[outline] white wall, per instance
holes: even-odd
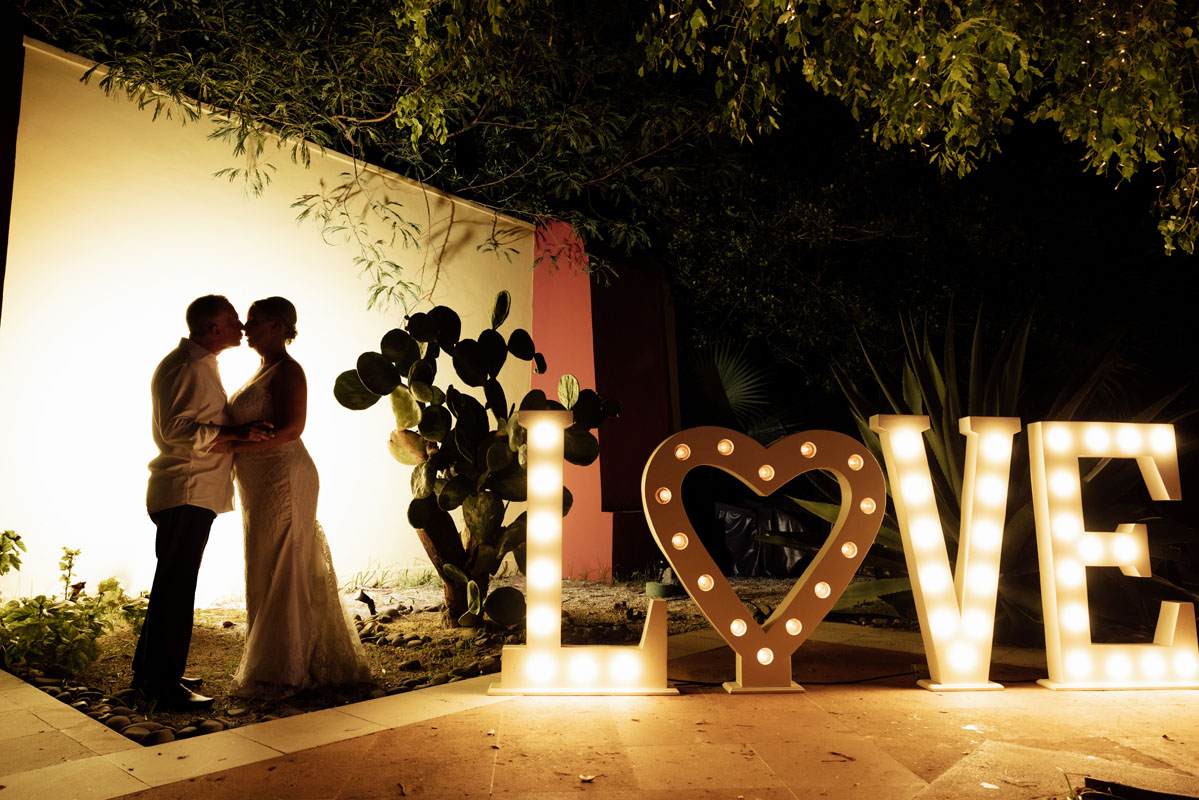
[[[254,299],[280,293],[297,305],[299,336],[290,350],[307,371],[310,390],[308,425],[303,437],[321,472],[320,516],[341,578],[374,563],[404,567],[427,563],[406,518],[410,469],[391,460],[385,442],[394,423],[386,401],[363,413],[344,410],[332,397],[333,379],[402,320],[402,310],[366,311],[367,283],[356,276],[351,246],[329,246],[312,223],[297,226],[291,202],[352,168],[348,158],[314,151],[311,169],[292,164],[286,152],[268,152],[278,171],[263,197],[246,197],[240,185],[212,177],[215,171],[238,164],[225,143],[207,140],[208,124],[153,120],[149,111],[78,81],[89,64],[44,45],[27,40],[8,257],[0,322],[0,529],[15,529],[30,548],[19,577],[0,578],[0,595],[54,591],[62,546],[83,549],[79,575],[92,586],[112,574],[134,590],[148,588],[154,571],[153,527],[144,512],[146,465],[155,452],[149,434],[149,379],[158,361],[185,335],[184,309],[199,294],[225,293],[242,314]],[[377,173],[372,181],[397,199],[434,245],[397,252],[395,259],[432,286],[434,255],[448,244],[432,299],[462,312],[465,336],[485,326],[495,292],[504,287],[513,293],[513,311],[506,329],[531,326],[532,227],[500,217],[519,253],[510,261],[477,250],[492,229],[492,214],[395,176]],[[198,603],[239,596],[243,587],[240,511],[217,518],[201,573]],[[256,369],[256,355],[243,346],[219,357],[225,386],[231,394]],[[528,386],[528,371],[511,365],[504,374],[509,401],[518,401]]]

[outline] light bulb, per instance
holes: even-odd
[[[617,683],[633,683],[641,678],[641,661],[631,652],[621,652],[612,657],[609,667],[609,672],[613,681]]]
[[[1070,431],[1062,426],[1051,426],[1046,434],[1046,443],[1049,448],[1056,452],[1063,452],[1070,448],[1072,441],[1072,437]]]
[[[762,480],[769,481],[775,477],[775,469],[769,464],[760,466],[757,473]]]
[[[877,507],[876,502],[871,498],[866,498],[861,501],[860,506],[863,513],[868,514],[873,514]]]
[[[541,496],[552,494],[558,490],[561,483],[561,471],[552,466],[537,466],[528,472],[528,482],[531,492]]]
[[[828,598],[831,592],[831,589],[828,583],[821,581],[816,584],[814,588],[814,592],[817,597],[823,599]]]
[[[1118,447],[1125,453],[1132,453],[1140,450],[1143,446],[1143,440],[1140,432],[1135,426],[1128,425],[1119,427],[1116,438]]]
[[[739,619],[734,619],[730,625],[730,632],[735,636],[739,637],[744,635],[747,631],[747,625],[744,619],[737,618]]]
[[[1010,454],[1010,438],[1002,434],[996,434],[983,435],[981,442],[981,448],[983,456],[989,461],[994,462],[999,462],[1007,459]]]
[[[1071,559],[1064,559],[1058,562],[1056,571],[1058,579],[1065,588],[1076,588],[1082,586],[1085,582],[1086,575],[1084,566],[1078,561]]]
[[[1149,437],[1149,444],[1151,449],[1155,454],[1164,455],[1172,453],[1175,448],[1175,440],[1173,428],[1169,426],[1155,426],[1150,430]]]
[[[542,511],[531,514],[528,519],[528,536],[535,541],[542,542],[553,541],[559,530],[560,519],[552,512],[546,512]]]
[[[1087,608],[1083,605],[1078,603],[1073,603],[1063,608],[1061,612],[1061,623],[1064,628],[1070,631],[1077,632],[1085,631],[1089,629],[1089,616]]]
[[[935,563],[926,565],[919,573],[919,578],[922,589],[928,592],[939,592],[943,590],[950,584],[951,580],[948,569],[941,565]]]
[[[803,457],[807,458],[811,458],[815,456],[817,452],[817,449],[815,444],[811,442],[803,442],[800,447],[800,452]]]
[[[561,439],[563,435],[562,429],[550,422],[541,422],[534,425],[529,432],[529,441],[535,448],[543,450],[554,447]]]
[[[1068,674],[1077,679],[1089,676],[1092,670],[1092,661],[1089,653],[1083,650],[1071,652],[1065,659],[1065,667]]]
[[[1119,653],[1114,653],[1107,658],[1105,664],[1105,669],[1108,677],[1117,680],[1126,680],[1130,677],[1132,670],[1132,664],[1126,655]]]
[[[660,487],[655,494],[656,500],[661,504],[665,504],[670,502],[672,498],[672,493],[667,487]]]
[[[909,430],[894,432],[890,438],[892,451],[897,458],[903,460],[914,458],[923,452],[923,444],[920,432]]]
[[[1082,523],[1078,515],[1072,512],[1061,512],[1054,517],[1052,530],[1055,538],[1064,543],[1074,542],[1082,532]]]
[[[1099,537],[1093,534],[1089,534],[1082,537],[1078,546],[1078,552],[1083,561],[1090,564],[1096,563],[1103,557],[1104,551],[1104,547],[1103,543]]]
[[[1164,676],[1166,669],[1166,663],[1160,652],[1156,651],[1161,648],[1146,648],[1141,658],[1141,670],[1148,677],[1152,679],[1160,679]]]
[[[988,476],[980,479],[977,484],[977,494],[979,499],[984,503],[991,505],[1000,505],[1006,502],[1006,486],[1004,481],[1000,478],[992,476]]]
[[[598,673],[598,665],[595,658],[588,654],[579,654],[572,657],[569,669],[571,679],[576,683],[587,684],[594,683]]]
[[[847,542],[842,545],[841,550],[842,554],[847,558],[852,558],[856,556],[858,552],[858,549],[856,544],[852,542]]]
[[[1108,431],[1105,427],[1098,425],[1093,425],[1088,427],[1084,435],[1084,441],[1087,447],[1092,453],[1097,455],[1106,452],[1110,445],[1110,436]]]
[[[926,502],[932,497],[932,488],[931,484],[925,477],[918,475],[912,475],[904,480],[902,484],[902,493],[905,501],[914,505]]]
[[[857,454],[853,454],[847,459],[847,464],[850,469],[854,471],[858,471],[863,467],[864,463],[863,457]]]
[[[995,523],[988,520],[979,519],[972,522],[971,536],[970,543],[984,550],[993,550],[998,548],[1002,540],[1002,529]]]
[[[716,449],[720,455],[727,456],[731,454],[734,450],[734,445],[732,441],[728,439],[721,439],[717,444]]]
[[[525,672],[531,683],[537,684],[548,683],[556,676],[556,660],[547,654],[542,653],[531,656],[525,663]]]
[[[558,625],[558,617],[552,609],[545,607],[535,607],[529,611],[527,618],[527,625],[529,633],[536,635],[547,635],[552,633]]]
[[[798,618],[791,618],[786,621],[785,627],[788,633],[793,636],[800,634],[803,628],[802,623]]]
[[[683,550],[688,546],[689,540],[685,534],[681,533],[676,533],[671,538],[671,543],[674,548],[678,550]]]
[[[674,453],[676,459],[682,461],[688,460],[691,454],[691,450],[689,446],[685,444],[680,444],[675,448]]]
[[[1112,545],[1113,554],[1120,563],[1128,564],[1136,560],[1141,551],[1139,544],[1135,536],[1128,535],[1121,535],[1114,538]]]
[[[559,577],[558,570],[552,561],[543,559],[535,562],[529,565],[528,574],[529,583],[536,588],[547,588],[552,586]]]
[[[977,662],[978,658],[977,648],[965,642],[959,642],[950,648],[948,654],[948,659],[952,668],[963,671],[973,668]]]
[[[915,546],[922,549],[934,547],[942,541],[942,532],[940,522],[934,518],[926,517],[912,521],[911,526],[911,537]]]
[[[711,590],[714,585],[714,581],[711,575],[707,574],[701,574],[697,580],[697,585],[700,590],[706,592]]]
[[[774,656],[773,652],[771,648],[760,648],[757,653],[757,659],[760,664],[765,665],[772,663]]]
[[[1049,479],[1049,487],[1051,492],[1057,497],[1066,498],[1073,496],[1078,492],[1078,485],[1079,483],[1077,474],[1068,470],[1062,469],[1054,472]]]

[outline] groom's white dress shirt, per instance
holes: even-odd
[[[223,424],[229,424],[226,394],[220,380],[216,357],[209,350],[188,338],[183,338],[176,349],[166,356],[155,371],[151,384],[153,406],[152,419],[153,437],[160,454],[149,463],[150,476],[147,493],[147,511],[151,513],[182,505],[192,505],[222,513],[233,509],[232,454],[209,451]]]

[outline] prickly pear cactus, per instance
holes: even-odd
[[[461,318],[446,305],[408,316],[404,329],[393,329],[383,336],[378,351],[364,352],[354,368],[339,375],[333,387],[336,400],[350,410],[364,410],[388,396],[397,425],[386,443],[390,453],[401,464],[412,467],[408,518],[445,585],[447,625],[483,625],[490,579],[507,553],[514,552],[519,568],[524,569],[526,514],[510,515],[510,504],[526,500],[525,433],[498,380],[499,371],[512,362],[530,362],[539,374],[547,369],[528,332],[517,328],[505,337],[499,330],[507,318],[512,297],[502,290],[493,303],[490,326],[472,338],[461,338]],[[619,414],[619,404],[580,387],[574,376],[564,375],[559,384],[558,401],[535,389],[522,398],[519,409],[571,408],[576,422],[566,431],[565,458],[573,464],[590,465],[600,453],[598,441],[591,431],[605,419]],[[514,618],[517,605],[510,595],[492,603],[496,623]],[[451,382],[438,386],[439,356],[449,360],[461,389]],[[450,512],[460,508],[464,526],[460,532]],[[564,513],[569,510],[572,495],[564,488]]]

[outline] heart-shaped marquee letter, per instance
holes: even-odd
[[[674,570],[704,614],[736,654],[736,681],[724,684],[729,693],[803,691],[791,678],[791,656],[830,610],[852,578],[881,526],[885,500],[885,483],[880,465],[860,441],[833,431],[811,431],[792,434],[765,448],[745,435],[720,427],[699,427],[680,432],[658,446],[646,464],[642,480],[642,501],[651,532]],[[817,469],[833,472],[841,487],[842,501],[838,517],[826,542],[782,602],[761,627],[751,616],[695,533],[682,504],[682,480],[693,468],[714,466],[739,479],[765,497],[806,471]]]

